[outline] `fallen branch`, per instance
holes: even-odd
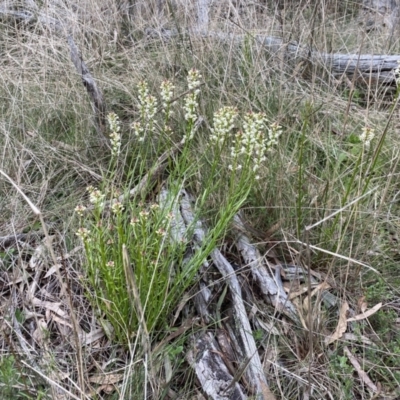
[[[271,37],[260,35],[255,35],[254,39],[268,50],[274,53],[281,54],[283,49],[287,58],[304,60],[325,68],[332,73],[335,78],[340,79],[345,75],[352,81],[370,86],[377,85],[396,85],[395,69],[398,68],[400,61],[400,55],[351,54],[331,53],[326,53],[298,44],[295,42],[285,43],[281,37]]]
[[[240,342],[243,348],[244,359],[248,360],[244,373],[250,386],[250,390],[257,394],[257,398],[262,395],[263,388],[268,387],[259,356],[245,308],[240,285],[234,269],[218,249],[214,248],[210,254],[214,264],[228,284],[232,300],[235,323],[235,330],[240,338]],[[203,246],[206,239],[206,233],[199,220],[195,225],[196,220],[192,208],[190,195],[182,189],[181,212],[184,220],[188,227],[194,228],[193,239],[199,246]]]
[[[259,287],[265,300],[273,305],[278,311],[286,314],[292,319],[297,320],[297,312],[295,307],[289,299],[282,285],[280,278],[280,269],[277,270],[277,277],[272,277],[263,264],[261,255],[256,247],[252,245],[247,236],[243,233],[245,229],[242,221],[238,214],[234,218],[234,225],[238,228],[235,233],[236,239],[236,244],[242,256],[244,261],[250,272],[253,279]]]
[[[396,77],[395,70],[399,67],[400,59],[400,55],[386,55],[364,54],[352,53],[354,54],[330,53],[321,52],[316,49],[298,43],[294,41],[286,42],[280,37],[260,35],[247,35],[229,34],[218,32],[205,31],[204,28],[200,34],[198,29],[194,29],[189,33],[194,37],[215,39],[217,41],[229,43],[234,43],[238,45],[243,44],[245,40],[251,37],[267,51],[276,56],[292,61],[298,64],[302,62],[310,63],[320,67],[330,72],[335,79],[340,80],[345,76],[351,81],[355,83],[377,88],[383,85],[388,86],[396,86]],[[157,35],[167,40],[178,35],[177,31],[165,29]]]
[[[176,197],[171,196],[170,192],[164,187],[160,191],[158,198],[161,207],[170,210],[173,216],[171,220],[171,226],[169,239],[177,246],[186,241],[187,233],[190,228],[185,222],[182,216],[180,208],[180,197],[179,193]],[[194,302],[199,316],[201,316],[202,320],[205,324],[209,324],[212,319],[208,307],[211,301],[212,295],[211,286],[212,288],[212,282],[206,282],[207,271],[209,267],[209,263],[206,259],[198,271],[199,277],[199,291],[194,296]],[[194,243],[191,251],[188,249],[182,261],[183,264],[188,263],[195,253],[196,250],[199,250],[199,246]],[[175,314],[174,320],[176,321],[180,306]],[[171,269],[171,276],[175,277],[175,271]]]
[[[95,118],[96,126],[98,133],[101,133],[103,137],[105,137],[106,127],[106,107],[101,90],[98,87],[93,77],[84,61],[83,62],[82,56],[75,43],[71,34],[69,34],[67,38],[68,43],[70,47],[71,59],[78,73],[81,77],[82,82],[90,97],[91,98],[95,113]]]

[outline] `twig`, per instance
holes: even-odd
[[[379,392],[378,388],[372,381],[367,374],[362,368],[360,364],[356,358],[347,347],[344,347],[344,351],[362,381],[373,393],[377,393]]]

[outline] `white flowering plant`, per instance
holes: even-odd
[[[105,191],[89,188],[89,200],[91,204],[86,206],[78,205],[75,210],[80,223],[76,235],[83,244],[86,256],[86,270],[89,284],[92,289],[89,293],[91,299],[112,324],[114,339],[122,343],[127,343],[133,339],[140,324],[137,312],[132,305],[131,293],[135,288],[127,286],[127,267],[134,273],[139,301],[143,306],[147,329],[151,330],[165,320],[166,314],[172,310],[164,303],[180,286],[173,286],[170,277],[170,266],[183,258],[184,247],[178,244],[172,245],[168,240],[171,224],[171,211],[161,207],[156,203],[149,205],[133,200],[114,198]],[[159,311],[165,308],[165,313]]]
[[[186,240],[178,242],[171,240],[171,226],[175,223],[173,213],[178,193],[194,169],[189,155],[196,149],[198,137],[196,133],[201,119],[199,101],[202,76],[198,70],[191,69],[186,82],[188,91],[184,96],[181,110],[173,97],[176,89],[172,82],[165,80],[160,85],[160,101],[150,93],[148,84],[143,81],[138,84],[138,119],[131,124],[131,132],[137,151],[136,162],[140,167],[127,171],[127,184],[121,184],[119,164],[125,156],[123,144],[124,133],[117,115],[113,112],[107,116],[110,131],[111,163],[100,187],[88,186],[88,202],[84,205],[78,205],[75,211],[80,224],[76,234],[85,247],[88,281],[95,292],[92,298],[111,323],[117,340],[126,343],[132,340],[142,322],[140,316],[142,312],[148,331],[165,324],[171,311],[176,305],[183,290],[192,283],[197,270],[208,254],[208,249],[200,249],[200,255],[191,263],[182,264],[186,248]],[[203,187],[197,207],[201,211],[207,209],[207,203],[215,188],[225,184],[228,191],[227,202],[220,206],[218,223],[210,230],[209,243],[216,243],[227,228],[233,216],[245,202],[250,190],[266,160],[266,156],[277,144],[282,129],[279,125],[269,122],[263,113],[247,113],[241,119],[239,110],[233,107],[222,107],[214,113],[212,125],[206,133],[208,137],[207,157],[211,157],[211,172]],[[147,156],[159,155],[158,151],[164,150],[166,143],[180,148],[181,152],[169,162],[167,185],[173,201],[167,201],[166,205],[159,204],[151,186],[144,188],[141,195],[130,196],[131,182],[146,174],[149,166]],[[174,123],[173,119],[180,111],[184,126]],[[222,177],[221,170],[225,170],[231,177],[227,180]],[[177,137],[178,144],[172,142],[172,131]],[[140,306],[133,307],[132,302]],[[170,270],[177,265],[181,267]],[[181,132],[180,138],[176,131]]]

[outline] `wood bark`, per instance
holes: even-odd
[[[195,339],[194,350],[190,350],[187,355],[188,361],[193,367],[204,391],[212,400],[246,400],[247,398],[239,384],[236,382],[231,385],[233,377],[223,361],[222,354],[218,345],[211,332],[205,334],[201,334]]]

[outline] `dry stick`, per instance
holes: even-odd
[[[248,359],[248,369],[246,374],[248,379],[251,383],[252,389],[256,391],[257,394],[262,393],[262,388],[259,382],[263,382],[268,386],[267,382],[264,375],[261,363],[252,333],[252,330],[246,312],[239,282],[232,266],[226,259],[218,249],[214,249],[210,255],[219,271],[227,280],[231,293],[234,306],[235,319],[239,326],[237,328],[239,332],[245,351],[246,358]],[[202,241],[198,243],[203,243],[205,236],[204,236]]]
[[[72,300],[66,291],[63,282],[62,276],[59,268],[56,268],[56,272],[60,285],[61,294],[68,300],[69,304],[71,319],[74,328],[73,330],[78,360],[78,367],[77,365],[79,379],[79,383],[81,388],[81,399],[84,395],[85,385],[83,370],[83,360],[81,352],[81,349],[78,332],[80,329],[77,319],[74,312]],[[16,183],[2,170],[0,170],[0,174],[11,184],[27,203],[37,217],[38,215],[42,227],[45,238],[45,243],[51,256],[54,265],[58,265],[56,254],[55,256],[54,250],[51,244],[51,239],[47,229],[47,227],[40,209],[34,205],[32,201],[28,198]]]
[[[359,362],[355,356],[350,351],[347,346],[344,346],[344,351],[348,358],[351,363],[358,374],[361,381],[374,393],[379,394],[380,390],[378,388],[372,381],[367,374],[362,368]]]
[[[67,40],[70,47],[71,59],[77,71],[81,76],[82,82],[88,93],[91,99],[95,110],[96,120],[96,127],[102,138],[106,139],[105,135],[106,125],[106,107],[101,90],[97,86],[95,81],[87,66],[83,60],[81,55],[75,43],[71,34],[69,34]]]
[[[245,357],[250,361],[246,372],[246,376],[251,385],[252,389],[260,396],[262,392],[263,385],[268,386],[263,370],[259,356],[245,308],[241,292],[241,288],[234,269],[218,249],[214,248],[211,252],[210,255],[215,265],[224,278],[226,279],[230,289],[234,307],[233,307],[235,319],[245,353]],[[185,190],[181,190],[183,195],[181,202],[181,209],[182,215],[187,225],[192,227],[196,220],[192,208],[189,195]],[[203,246],[206,239],[206,234],[200,221],[194,226],[193,239],[199,246]]]

